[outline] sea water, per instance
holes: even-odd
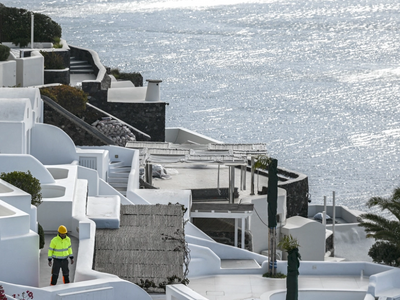
[[[332,191],[336,191],[336,203],[360,210],[366,210],[365,203],[372,196],[388,196],[400,182],[400,120],[399,116],[400,68],[400,2],[396,0],[211,0],[52,0],[2,0],[6,6],[20,7],[49,15],[63,27],[63,36],[69,44],[96,50],[104,66],[117,67],[126,72],[140,72],[145,79],[161,79],[161,99],[168,102],[166,126],[182,126],[227,143],[266,143],[270,156],[277,158],[280,166],[308,175],[312,203],[321,203],[325,194],[331,202]]]

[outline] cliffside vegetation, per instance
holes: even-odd
[[[78,116],[81,116],[82,112],[86,110],[86,104],[88,100],[87,98],[87,94],[81,90],[77,88],[66,85],[57,86],[46,88],[40,88],[41,95],[47,96],[72,113]]]

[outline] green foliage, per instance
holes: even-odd
[[[400,248],[394,245],[387,242],[376,242],[376,243],[372,245],[368,253],[368,254],[373,260],[373,262],[378,263],[382,263],[391,266],[399,267],[400,265]]]
[[[44,58],[44,69],[65,69],[64,61],[63,60],[62,56],[58,53],[54,51],[49,52],[47,51],[40,51],[40,52]]]
[[[263,277],[270,278],[286,278],[287,276],[285,274],[281,273],[272,274],[269,272],[266,273],[265,274],[264,272]]]
[[[82,112],[86,110],[87,94],[81,90],[77,88],[66,85],[57,86],[46,88],[40,89],[42,95],[46,95],[55,101],[60,105],[72,113],[79,116]]]
[[[143,78],[141,74],[136,72],[129,73],[125,72],[121,72],[118,68],[114,68],[109,72],[118,80],[129,80],[136,86],[142,86],[143,84]]]
[[[39,249],[43,249],[45,244],[45,239],[43,227],[38,223],[38,233],[40,238],[39,243]]]
[[[266,170],[271,162],[272,160],[272,158],[271,158],[266,155],[261,154],[256,157],[254,165],[254,169],[262,169]]]
[[[30,171],[26,172],[16,171],[11,172],[7,173],[1,172],[0,179],[1,179],[28,193],[31,194],[31,203],[37,207],[41,202],[42,198],[41,192],[40,194],[41,188],[40,183],[38,179],[31,175]]]
[[[283,239],[278,243],[278,247],[279,247],[287,252],[289,252],[295,249],[300,247],[300,245],[297,240],[290,235],[289,236],[285,235]]]
[[[11,42],[22,47],[27,46],[31,39],[31,12],[24,9],[0,6],[0,18],[1,22],[0,26],[1,30],[2,41]],[[52,42],[55,37],[61,37],[62,28],[59,25],[46,15],[38,13],[34,13],[34,42]]]
[[[367,238],[373,238],[377,241],[371,248],[368,254],[375,260],[383,263],[392,265],[400,256],[400,188],[396,188],[390,198],[372,197],[366,204],[368,208],[377,207],[381,209],[381,211],[389,211],[396,219],[388,219],[385,217],[377,215],[373,213],[367,213],[360,215],[360,221],[359,226],[364,227],[367,234]],[[377,253],[380,251],[387,253],[388,257],[384,258],[381,254]]]
[[[41,96],[46,96],[52,99],[52,100],[56,101],[57,98],[55,94],[48,88],[41,88],[40,90]]]
[[[63,47],[63,43],[62,45],[60,37],[56,37],[54,38],[53,47],[56,48],[61,48]]]
[[[0,61],[6,61],[8,58],[10,54],[10,48],[4,45],[1,45],[0,43]]]

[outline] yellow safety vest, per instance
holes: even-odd
[[[52,258],[59,259],[65,259],[69,257],[72,259],[73,257],[72,249],[71,244],[70,238],[67,236],[63,239],[59,236],[58,235],[52,239],[49,247],[48,254],[48,259],[51,260]]]

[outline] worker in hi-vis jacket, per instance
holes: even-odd
[[[48,254],[48,264],[52,269],[51,285],[56,285],[58,279],[60,268],[62,269],[64,283],[70,283],[69,277],[68,258],[70,258],[72,264],[74,263],[74,259],[71,245],[71,241],[67,234],[67,229],[64,225],[60,225],[58,229],[58,235],[52,239],[49,247]]]

